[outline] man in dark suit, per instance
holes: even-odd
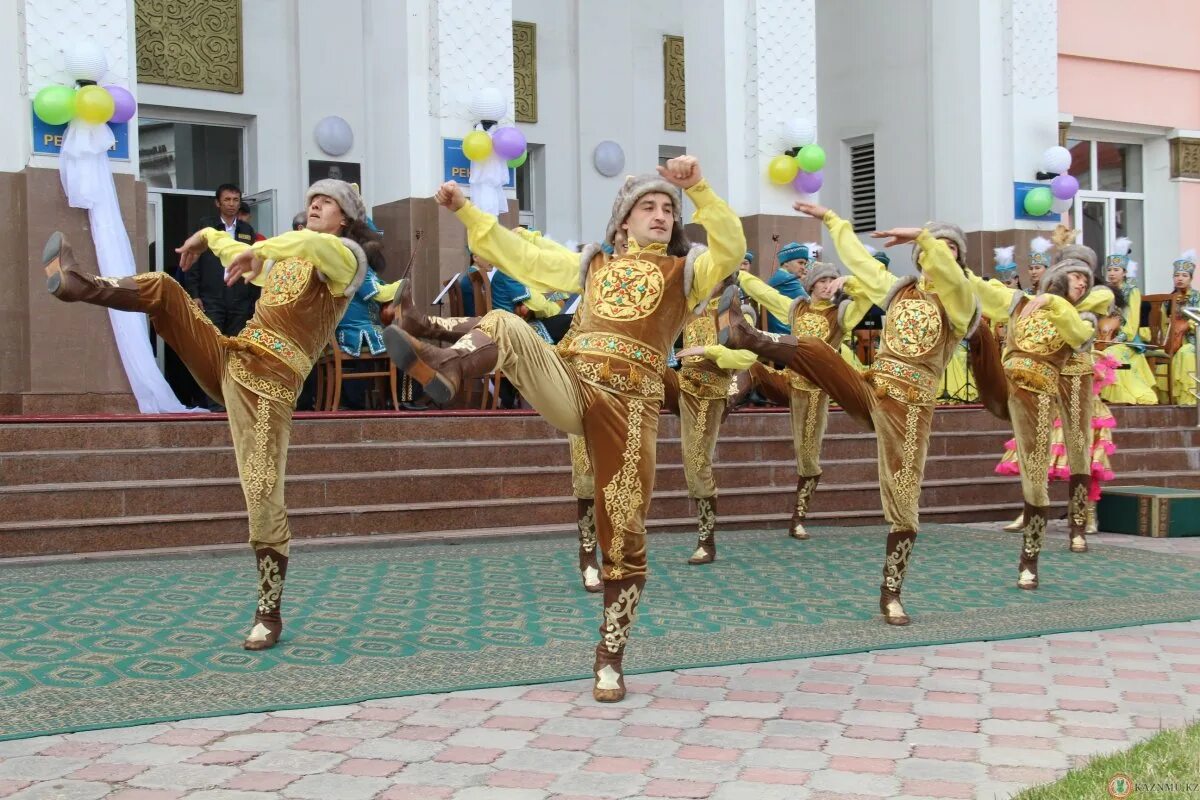
[[[196,299],[207,316],[224,335],[233,336],[240,332],[252,315],[260,292],[259,287],[240,281],[233,286],[226,286],[224,270],[218,258],[206,251],[189,271],[183,273],[183,284],[189,295]],[[247,222],[240,220],[238,214],[241,203],[241,191],[235,184],[222,184],[217,190],[214,203],[218,213],[213,217],[202,220],[197,227],[209,227],[225,231],[237,241],[252,245],[255,240],[255,231]]]

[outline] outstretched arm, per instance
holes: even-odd
[[[832,210],[813,203],[797,202],[793,207],[799,212],[822,220],[830,233],[838,256],[856,278],[859,293],[869,299],[872,304],[881,305],[898,278],[886,270],[880,268],[880,264],[857,237],[850,222],[841,218]]]
[[[1007,320],[1010,316],[1014,295],[1020,293],[1020,289],[1011,289],[995,279],[986,280],[972,272],[967,272],[968,280],[973,291],[980,301],[982,314],[994,322],[1001,322]]]
[[[971,323],[976,307],[975,294],[964,270],[958,263],[946,242],[935,237],[923,228],[895,228],[885,231],[873,232],[872,237],[889,239],[884,247],[913,242],[921,249],[920,260],[923,275],[929,280],[941,301],[951,325],[952,332],[960,336],[965,335]]]
[[[759,303],[771,314],[777,318],[786,321],[790,315],[793,299],[784,295],[751,273],[743,270],[738,273],[738,280],[739,284],[749,297]]]

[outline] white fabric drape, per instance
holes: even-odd
[[[123,223],[107,153],[115,140],[107,124],[92,125],[72,120],[64,138],[60,159],[60,178],[70,206],[87,210],[100,273],[103,277],[118,278],[135,274],[136,267],[131,246]],[[144,413],[171,413],[200,410],[186,408],[177,398],[158,369],[150,343],[146,317],[142,314],[109,309],[109,315],[122,363],[140,411]]]
[[[471,188],[471,202],[482,210],[497,217],[508,210],[507,199],[503,188],[508,178],[508,167],[506,161],[493,153],[485,162],[471,162],[469,181]]]

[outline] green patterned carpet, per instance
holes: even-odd
[[[175,719],[352,702],[370,698],[588,677],[600,616],[600,597],[584,594],[576,576],[574,540],[295,550],[285,593],[285,638],[275,650],[254,654],[239,648],[252,613],[253,569],[250,552],[201,557],[0,568],[0,739]],[[1196,560],[1102,545],[1082,556],[1066,553],[1065,533],[1053,537],[1042,559],[1042,589],[1031,593],[1015,588],[1019,534],[989,533],[951,525],[930,525],[919,538],[904,595],[915,624],[897,629],[883,624],[875,606],[884,539],[880,529],[819,529],[809,543],[794,542],[779,532],[723,532],[719,561],[706,568],[683,564],[694,544],[691,536],[658,534],[651,540],[651,576],[626,660],[630,673],[761,661],[927,644],[985,640],[1200,618]]]

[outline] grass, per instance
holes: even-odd
[[[1200,796],[1200,722],[1195,722],[1185,728],[1166,730],[1124,752],[1094,758],[1081,768],[1072,770],[1057,782],[1029,789],[1015,795],[1014,800],[1072,800],[1118,798],[1126,797],[1149,800],[1197,800]],[[1125,776],[1129,782],[1122,786],[1114,778],[1119,775]]]

